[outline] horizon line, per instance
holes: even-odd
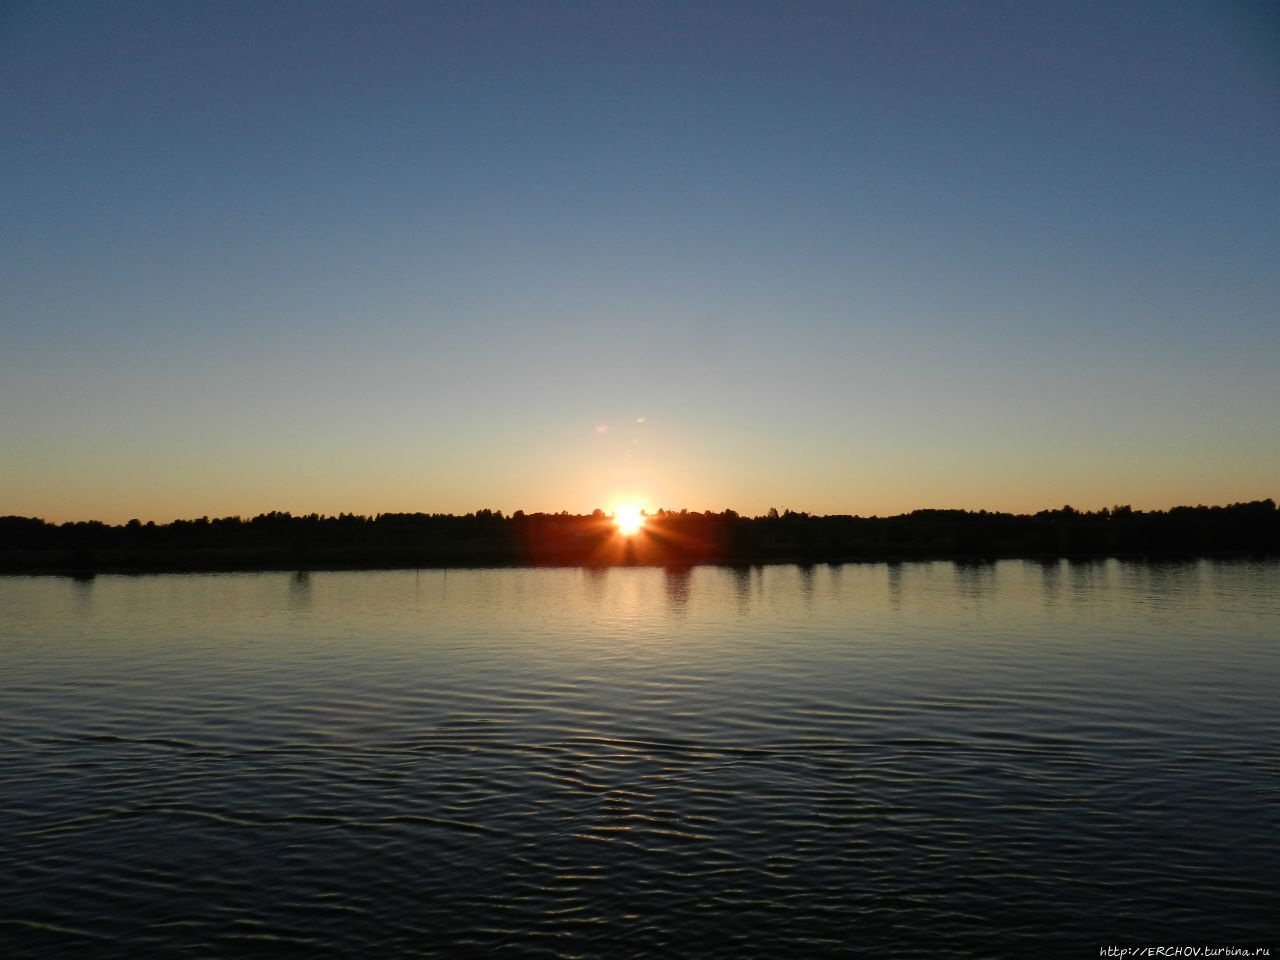
[[[221,515],[181,516],[165,521],[145,520],[135,517],[113,523],[95,518],[51,521],[42,517],[17,514],[0,515],[0,520],[36,521],[53,526],[72,524],[99,524],[109,527],[125,527],[133,524],[161,526],[179,523],[213,522],[234,520],[249,522],[260,517],[288,517],[293,519],[333,520],[348,518],[374,521],[385,516],[423,516],[461,519],[481,515],[504,520],[532,516],[563,516],[589,518],[599,513],[607,517],[616,516],[617,507],[610,511],[598,506],[584,513],[574,513],[564,509],[557,511],[517,509],[509,512],[490,507],[482,507],[463,513],[433,512],[421,510],[389,510],[366,514],[352,512],[324,513],[315,511],[296,513],[289,510],[269,510],[247,516],[239,513]],[[724,516],[727,512],[743,519],[771,519],[774,515],[816,518],[847,517],[865,519],[905,517],[922,511],[1017,516],[1035,516],[1042,513],[1061,513],[1098,514],[1123,510],[1138,514],[1170,512],[1183,509],[1222,509],[1252,504],[1276,503],[1272,496],[1253,499],[1211,504],[1177,504],[1163,508],[1140,509],[1128,504],[1115,503],[1092,509],[1082,509],[1065,502],[1062,506],[1048,506],[1029,512],[982,508],[944,507],[918,507],[896,513],[818,513],[786,507],[771,507],[759,514],[745,514],[731,507],[699,510],[658,506],[651,510],[641,508],[641,513],[650,517],[675,514]]]

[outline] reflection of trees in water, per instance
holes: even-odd
[[[897,612],[902,609],[903,580],[903,564],[897,561],[886,563],[887,571],[887,588],[890,607]]]
[[[828,578],[833,590],[837,590],[842,585],[845,564],[837,562],[830,562],[827,564]]]
[[[796,565],[801,593],[806,603],[811,603],[813,599],[814,589],[814,564],[810,563],[801,563]]]
[[[1037,562],[1041,578],[1041,587],[1042,601],[1046,607],[1055,607],[1061,598],[1062,588],[1062,573],[1064,562],[1060,559],[1048,559]]]
[[[753,569],[759,569],[748,565],[736,565],[730,568],[733,579],[733,589],[739,612],[745,614],[750,609],[752,590],[752,579]]]
[[[1108,577],[1106,561],[1093,559],[1066,561],[1069,579],[1070,598],[1072,603],[1091,602],[1096,591],[1107,583]]]
[[[1276,563],[1274,559],[1258,558],[1245,558],[1215,559],[1207,561],[1201,568],[1201,590],[1226,598],[1242,609],[1274,603],[1271,585]]]
[[[309,571],[303,570],[298,570],[290,576],[288,593],[289,605],[292,609],[309,609],[312,603],[312,580]]]
[[[1202,576],[1207,569],[1207,562],[1193,559],[1162,559],[1131,567],[1126,566],[1124,570],[1130,591],[1139,594],[1144,601],[1161,605],[1182,602],[1198,596],[1203,588]]]
[[[608,572],[609,568],[600,566],[582,567],[583,577],[583,589],[585,597],[592,602],[600,602],[604,600],[606,593]]]
[[[994,594],[996,577],[996,565],[994,561],[984,560],[953,561],[953,576],[957,595],[975,603],[980,603],[990,598]]]
[[[673,611],[682,612],[689,599],[689,588],[691,576],[691,567],[667,567],[665,571],[665,592],[669,608]]]
[[[94,593],[94,574],[78,573],[70,578],[71,593],[75,610],[78,615],[86,614],[92,608]]]

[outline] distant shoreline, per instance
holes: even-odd
[[[1280,560],[1280,551],[1201,554],[1176,553],[977,556],[899,556],[811,559],[802,558],[666,563],[603,564],[593,563],[520,563],[441,562],[429,564],[328,564],[200,565],[151,565],[131,562],[120,565],[97,565],[91,568],[51,565],[38,561],[30,566],[7,564],[0,568],[0,580],[9,577],[48,577],[87,580],[99,576],[209,575],[247,573],[292,573],[424,571],[439,570],[626,569],[690,570],[696,567],[716,567],[730,569],[771,566],[813,567],[818,565],[931,563],[946,562],[967,565],[984,565],[1010,561],[1085,564],[1114,560],[1126,563],[1189,563],[1204,560],[1219,561]]]
[[[728,510],[721,512],[658,511],[638,534],[626,538],[601,510],[589,515],[515,513],[509,517],[489,509],[466,515],[410,514],[299,516],[278,512],[243,520],[239,517],[111,526],[97,522],[50,524],[35,518],[0,517],[0,574],[90,575],[100,573],[134,573],[446,568],[749,565],[779,563],[1036,560],[1158,559],[1162,560],[1280,555],[1280,510],[1268,499],[1219,507],[1176,507],[1168,511],[1136,511],[1124,506],[1087,513],[1068,507],[1028,515],[952,510],[919,510],[893,517],[817,516],[789,511],[750,518]]]

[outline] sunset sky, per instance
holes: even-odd
[[[64,520],[351,512],[588,511],[632,500],[648,507],[880,515],[933,506],[1025,512],[1055,506],[1159,508],[1280,496],[1280,18],[1263,2],[556,2],[251,2],[15,3],[0,6],[0,513]]]

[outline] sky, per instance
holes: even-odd
[[[628,501],[652,508],[886,515],[929,507],[1031,512],[1051,506],[1156,508],[1280,497],[1280,17],[1268,3],[1098,2],[751,2],[106,2],[0,4],[0,514],[113,523],[240,514],[607,510]]]

